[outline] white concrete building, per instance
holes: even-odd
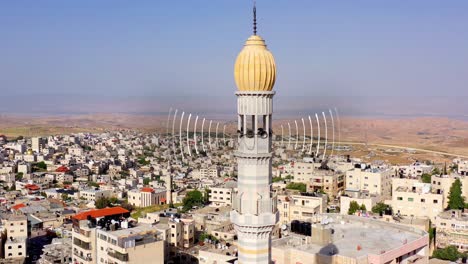
[[[212,206],[220,207],[221,206],[231,206],[232,204],[232,198],[234,193],[237,189],[237,182],[231,181],[223,184],[219,186],[213,187],[210,188],[209,198],[209,202],[210,202]]]
[[[444,196],[433,191],[430,184],[420,182],[415,179],[394,178],[392,184],[392,203],[393,213],[411,217],[424,218],[428,218],[434,220],[437,215],[444,211]]]
[[[395,172],[390,168],[374,168],[367,166],[362,166],[365,168],[355,168],[346,172],[346,190],[349,190],[361,192],[361,191],[370,193],[371,194],[377,194],[384,197],[390,197],[391,193],[391,181],[394,176]]]
[[[150,206],[155,205],[165,204],[167,200],[166,195],[166,189],[155,189],[148,187],[144,187],[140,189],[136,189],[128,191],[128,203],[134,206],[139,207],[146,207]]]

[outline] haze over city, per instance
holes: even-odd
[[[232,92],[235,86],[232,76],[232,64],[249,29],[250,22],[242,17],[250,5],[229,1],[141,1],[134,3],[123,1],[88,1],[68,2],[47,0],[42,2],[10,1],[0,4],[0,31],[3,40],[0,44],[1,70],[0,88],[5,99],[0,109],[4,113],[46,113],[50,114],[104,112],[159,113],[188,99],[193,111],[234,112],[233,104],[224,104],[224,109],[207,104],[206,97],[233,102]],[[408,115],[426,114],[460,116],[468,112],[466,106],[468,75],[468,38],[465,27],[468,22],[466,1],[396,1],[381,3],[370,1],[339,3],[328,1],[276,1],[267,4],[260,1],[262,7],[258,21],[262,36],[267,39],[281,70],[277,77],[278,107],[281,112],[296,111],[298,106],[304,110],[312,110],[324,100],[345,109],[342,114],[397,114],[406,110]],[[53,104],[46,98],[53,98]],[[116,110],[115,105],[123,106]]]

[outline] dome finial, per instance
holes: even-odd
[[[253,34],[256,35],[257,33],[257,28],[256,13],[256,1],[254,0],[253,11]]]

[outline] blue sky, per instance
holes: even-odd
[[[158,1],[81,0],[77,1],[50,0],[32,1],[0,1],[0,89],[5,96],[29,95],[144,96],[187,96],[202,95],[231,96],[236,89],[233,78],[233,63],[245,40],[251,33],[251,1],[214,0]],[[443,1],[419,0],[363,1],[257,0],[259,35],[265,38],[276,59],[278,67],[278,77],[275,89],[282,95],[305,96],[369,95],[374,96],[460,95],[468,96],[468,1],[459,0]]]

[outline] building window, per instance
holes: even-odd
[[[22,245],[18,245],[18,248],[22,248]]]
[[[413,202],[414,200],[414,198],[408,198],[409,203],[410,202]]]
[[[421,199],[421,203],[425,203],[425,199]]]
[[[433,203],[436,204],[438,203],[438,200],[433,200]]]
[[[397,197],[397,201],[398,200],[400,201],[404,199],[401,197]]]

